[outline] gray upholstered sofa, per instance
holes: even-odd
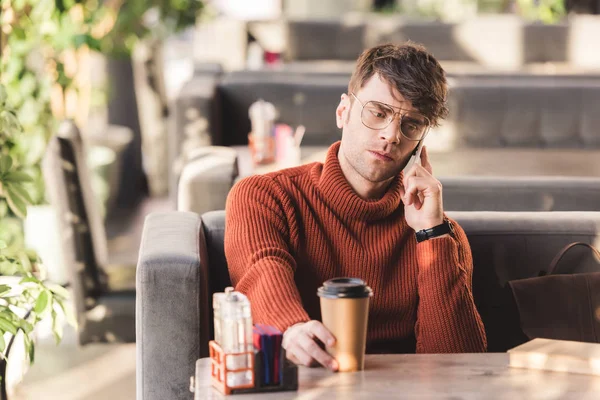
[[[212,334],[211,294],[215,291],[220,291],[230,283],[223,251],[224,212],[212,212],[202,216],[189,212],[170,212],[148,215],[145,224],[137,271],[137,302],[136,306],[137,400],[162,400],[191,399],[192,395],[188,390],[196,359],[207,356],[207,342]],[[449,214],[458,221],[465,230],[471,244],[474,261],[473,289],[476,303],[486,327],[490,351],[503,351],[519,342],[522,338],[506,330],[517,318],[503,302],[506,281],[536,276],[547,269],[552,259],[563,246],[576,240],[600,245],[600,212],[509,213],[489,212],[458,212]]]

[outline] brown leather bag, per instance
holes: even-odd
[[[555,257],[551,263],[546,276],[510,281],[509,283],[519,315],[521,329],[528,339],[545,338],[600,343],[600,252],[588,243],[576,242],[564,247]]]

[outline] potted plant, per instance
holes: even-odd
[[[61,339],[65,320],[76,327],[76,321],[67,301],[70,293],[62,286],[46,281],[42,262],[34,252],[25,248],[22,240],[21,221],[27,214],[27,208],[33,201],[31,191],[28,186],[33,180],[21,163],[17,145],[19,137],[23,135],[23,130],[14,110],[9,107],[5,90],[0,84],[0,380],[0,399],[4,400],[8,398],[6,377],[7,361],[17,336],[21,334],[25,347],[25,353],[30,363],[34,361],[34,344],[33,335],[35,326],[44,318],[50,318],[53,331],[57,344]]]
[[[85,99],[89,94],[77,76],[79,60],[97,44],[91,32],[95,25],[90,22],[102,15],[101,8],[92,14],[80,1],[28,0],[0,0],[0,252],[0,380],[0,399],[7,397],[6,361],[13,347],[24,341],[28,358],[34,361],[33,328],[44,318],[49,317],[58,343],[61,337],[65,318],[75,326],[75,319],[65,302],[69,293],[58,284],[47,281],[48,273],[36,251],[27,248],[23,222],[32,206],[38,211],[45,208],[45,190],[41,170],[41,161],[48,141],[61,119],[69,117],[84,121]],[[40,226],[39,222],[28,221],[28,225]],[[19,365],[11,362],[12,369]]]
[[[23,184],[30,196],[31,211],[24,226],[38,226],[52,220],[54,216],[53,211],[46,201],[44,183],[41,171],[41,163],[49,138],[56,130],[58,121],[65,118],[73,118],[79,121],[86,120],[85,105],[90,92],[77,76],[79,60],[95,45],[91,32],[92,28],[85,23],[98,17],[86,15],[80,1],[28,0],[0,0],[0,83],[5,87],[6,103],[13,107],[21,128],[21,134],[11,139],[11,156],[15,165],[32,179]],[[51,241],[32,238],[28,231],[18,228],[23,240],[45,256],[49,272],[54,279],[65,275],[56,261],[49,257],[50,251],[43,251],[53,245]]]

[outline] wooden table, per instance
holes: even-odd
[[[238,152],[238,168],[240,177],[244,177],[255,174],[263,174],[275,171],[282,168],[282,167],[275,163],[254,166],[250,152],[247,146],[232,146]],[[323,162],[325,159],[328,147],[322,146],[301,146],[301,164],[305,164],[313,162]]]
[[[229,396],[234,399],[300,399],[305,400],[328,399],[360,399],[373,400],[393,398],[462,400],[473,399],[481,399],[492,400],[496,399],[517,400],[555,399],[592,400],[600,399],[600,377],[565,373],[513,368],[508,368],[508,353],[489,353],[488,354],[370,355],[366,356],[366,370],[355,373],[333,373],[321,368],[299,368],[299,392],[263,393]],[[209,371],[209,359],[199,359],[196,365],[196,399],[221,399],[225,397],[210,386]]]

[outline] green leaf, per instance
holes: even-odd
[[[24,96],[33,96],[33,94],[37,85],[36,78],[33,73],[26,73],[20,80],[20,94]]]
[[[12,111],[6,109],[0,112],[0,118],[3,122],[4,132],[8,134],[8,136],[14,136],[23,130],[22,126],[17,117]]]
[[[8,190],[4,194],[11,210],[18,216],[23,219],[27,216],[27,210],[26,205],[18,196],[14,196],[12,191]]]
[[[57,301],[57,302],[61,308],[65,316],[66,320],[66,322],[74,328],[78,328],[78,323],[75,314],[73,310],[72,305],[68,304],[65,304],[61,301]]]
[[[27,335],[31,333],[32,332],[34,328],[32,324],[27,321],[23,319],[21,319],[20,322],[20,326]]]
[[[7,95],[6,90],[1,84],[0,87],[0,106],[3,106],[7,100]]]
[[[29,359],[30,363],[33,363],[35,358],[35,349],[34,344],[29,335],[24,335],[23,337],[24,341],[23,341],[25,349],[25,353],[29,356]]]
[[[68,299],[70,296],[69,291],[63,287],[55,283],[50,282],[46,282],[45,284],[48,289],[56,295],[55,298],[57,301],[56,296],[57,296],[63,299]]]
[[[6,216],[8,213],[8,206],[5,200],[4,199],[0,199],[0,219],[6,217]]]
[[[19,326],[15,326],[13,322],[6,319],[2,317],[0,317],[0,333],[9,332],[14,335],[16,335],[18,327]]]
[[[11,291],[12,289],[9,285],[1,284],[0,285],[0,297]]]
[[[12,157],[8,155],[2,155],[4,156],[0,156],[0,174],[3,174],[8,173],[12,166],[13,162]]]
[[[79,48],[84,45],[87,45],[90,50],[95,51],[101,51],[101,45],[102,47],[101,41],[95,38],[89,34],[78,34],[73,37],[73,43],[75,48]]]
[[[19,184],[9,183],[5,185],[7,190],[12,192],[13,195],[20,197],[20,199],[28,205],[32,204],[34,202],[33,201],[30,195],[25,188],[21,185]]]
[[[63,0],[56,0],[55,3],[57,10],[61,13],[65,12],[67,9],[65,5]]]
[[[6,345],[5,342],[3,335],[0,334],[0,353],[3,353],[5,349]]]
[[[83,34],[78,34],[73,37],[73,43],[76,49],[86,44],[87,42],[87,36],[89,35]]]
[[[5,177],[6,182],[16,183],[25,182],[32,182],[33,178],[29,175],[23,172],[18,171],[14,171],[7,174],[6,179]]]
[[[15,314],[10,308],[6,307],[5,309],[0,312],[0,317],[5,319],[10,322],[18,328],[19,324],[20,317]]]
[[[33,341],[29,340],[28,343],[28,347],[25,349],[28,350],[29,358],[30,363],[33,364],[35,360],[35,349]]]
[[[7,248],[8,246],[4,241],[0,240],[0,250]]]
[[[22,71],[24,66],[24,59],[21,57],[13,57],[15,56],[9,58],[8,62],[3,71],[3,76],[6,75],[8,79],[12,78],[13,79],[18,79],[18,77]]]
[[[6,261],[0,261],[0,275],[9,276],[13,275],[19,270],[19,266],[15,263],[14,262],[5,260]]]
[[[25,276],[19,283],[19,284],[23,284],[32,282],[33,283],[40,284],[41,282],[34,276]]]
[[[34,309],[35,313],[40,316],[46,313],[46,312],[51,304],[52,296],[50,292],[51,291],[45,290],[40,293],[40,294],[37,299],[36,302]]]
[[[19,108],[17,115],[19,122],[25,127],[34,126],[40,123],[41,116],[44,112],[44,102],[40,102],[40,99],[32,98],[23,98],[23,104]]]
[[[24,251],[20,251],[18,254],[18,258],[24,270],[28,272],[32,272],[32,266],[28,256],[27,255]]]
[[[22,135],[19,136],[20,144],[24,148],[24,153],[22,159],[22,165],[32,166],[34,165],[39,166],[46,150],[47,145],[44,130],[39,131],[32,127],[30,130],[31,135],[25,137]],[[34,171],[28,170],[31,177]]]
[[[61,341],[63,336],[63,326],[61,322],[58,318],[57,314],[55,310],[52,310],[52,326],[53,332],[57,346]]]

